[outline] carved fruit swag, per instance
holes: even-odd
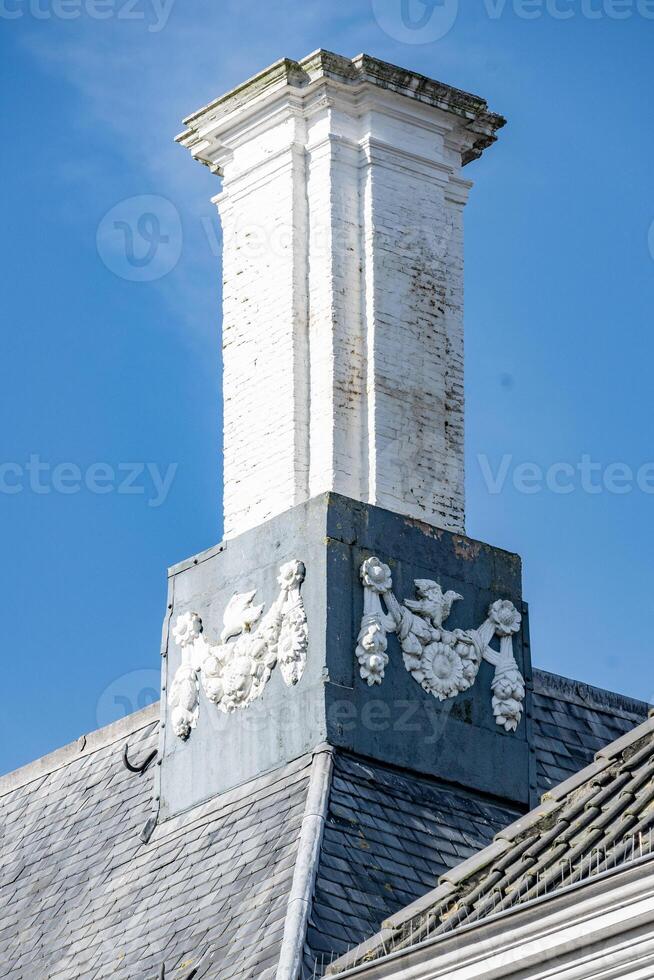
[[[308,626],[300,589],[305,577],[305,565],[299,561],[291,561],[281,566],[278,578],[281,592],[263,619],[264,605],[255,605],[256,591],[235,594],[225,608],[220,643],[211,645],[204,637],[202,620],[196,612],[186,612],[179,616],[171,633],[182,652],[182,661],[175,674],[169,696],[171,724],[176,735],[183,739],[188,738],[199,717],[200,683],[207,699],[225,713],[245,708],[261,695],[277,663],[287,686],[296,685],[304,674],[308,649]]]
[[[521,719],[526,686],[513,655],[513,635],[521,629],[521,615],[510,600],[498,599],[490,606],[487,619],[478,629],[448,631],[443,625],[455,603],[463,597],[454,591],[443,592],[439,582],[423,579],[414,580],[417,598],[401,605],[393,594],[391,569],[374,556],[363,561],[360,572],[364,591],[364,609],[356,650],[361,677],[370,685],[382,683],[389,660],[387,649],[387,635],[394,632],[398,637],[406,668],[425,691],[442,701],[455,697],[475,684],[482,658],[496,668],[492,686],[492,707],[497,724],[507,731],[515,731]],[[499,652],[489,645],[495,635],[500,639]]]

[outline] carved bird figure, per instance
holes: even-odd
[[[245,593],[237,593],[231,598],[225,610],[223,621],[224,625],[221,635],[221,643],[243,632],[247,632],[259,620],[265,605],[254,605],[253,600],[256,594],[256,590]]]
[[[459,594],[450,590],[443,594],[440,584],[431,580],[417,579],[415,583],[417,593],[420,598],[416,600],[405,600],[405,604],[411,611],[432,622],[435,628],[440,628],[450,614],[453,603],[464,598]]]

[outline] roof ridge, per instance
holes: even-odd
[[[592,707],[602,710],[608,709],[632,716],[642,715],[650,707],[647,702],[616,692],[537,668],[533,668],[534,693],[539,694],[558,696],[564,700],[585,707]]]
[[[159,719],[159,701],[150,705],[119,720],[89,733],[83,734],[77,739],[27,764],[0,777],[0,797],[22,787],[35,780],[59,770],[84,755],[98,751],[146,727]]]

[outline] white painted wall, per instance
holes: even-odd
[[[388,86],[388,66],[374,62],[376,74],[348,75],[357,59],[319,60],[301,62],[304,78],[288,66],[273,83],[265,74],[222,103],[207,109],[181,139],[201,159],[223,174],[223,193],[216,198],[224,231],[224,289],[223,322],[224,373],[225,535],[231,538],[311,496],[330,490],[456,531],[464,531],[463,210],[470,184],[461,177],[461,158],[477,138],[470,130],[473,115],[442,108],[443,99],[421,101],[414,95],[410,72],[405,86]]]

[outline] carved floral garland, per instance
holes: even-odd
[[[401,606],[392,591],[391,569],[377,558],[371,557],[362,564],[361,576],[364,587],[364,611],[356,651],[362,677],[371,686],[382,682],[389,659],[387,651],[387,635],[395,632],[398,636],[406,668],[425,690],[442,701],[454,697],[474,685],[483,658],[495,667],[492,704],[496,722],[507,731],[515,731],[521,718],[526,686],[513,655],[513,634],[520,630],[521,615],[509,600],[498,600],[491,605],[486,620],[479,629],[447,631],[443,626],[454,602],[463,598],[452,590],[444,593],[436,581],[419,579],[415,581],[418,600],[407,600]],[[494,636],[500,637],[500,651],[492,650],[490,643]],[[382,597],[387,611],[381,606]]]
[[[182,739],[188,738],[198,719],[200,682],[207,698],[225,713],[245,708],[262,693],[277,663],[287,686],[297,685],[303,674],[306,663],[308,646],[308,626],[300,588],[305,576],[305,567],[301,561],[291,561],[281,567],[278,579],[280,594],[262,620],[264,605],[254,605],[255,591],[234,595],[225,609],[220,644],[211,644],[204,638],[202,620],[196,612],[187,612],[178,617],[172,633],[182,652],[182,662],[175,674],[169,695],[172,729]]]

